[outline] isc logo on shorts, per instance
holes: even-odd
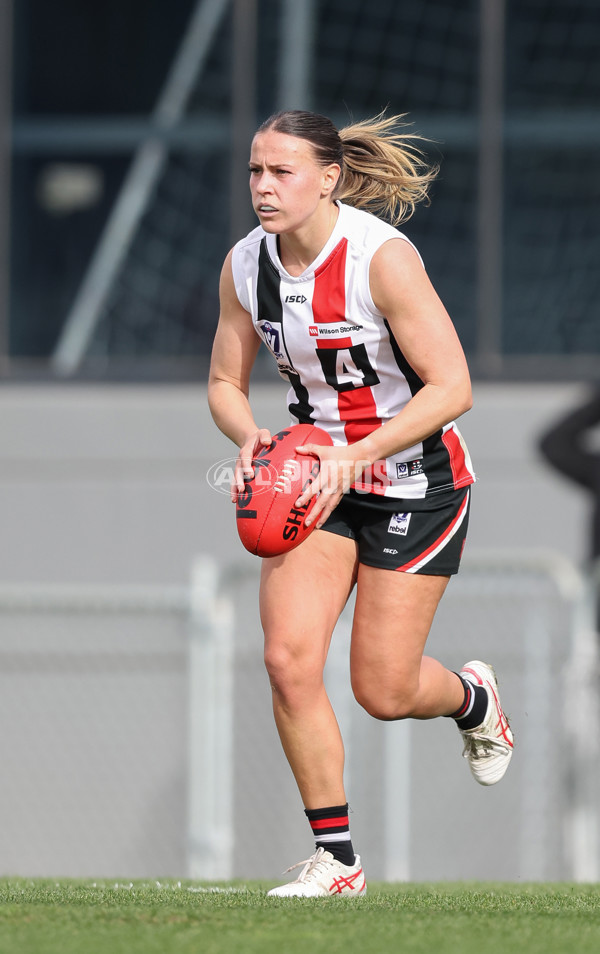
[[[388,533],[391,533],[406,536],[411,517],[411,513],[394,513],[391,517],[388,527]]]

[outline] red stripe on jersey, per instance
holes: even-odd
[[[397,571],[407,571],[417,564],[425,560],[427,556],[431,554],[437,549],[443,546],[453,535],[456,524],[462,521],[466,509],[469,501],[468,491],[464,500],[456,516],[453,520],[436,541],[416,557],[412,560],[397,568]]]
[[[345,432],[349,445],[365,437],[381,425],[381,421],[377,414],[377,411],[371,388],[365,387],[352,389],[338,393],[338,405],[340,417],[345,423]]]
[[[345,423],[345,434],[349,444],[357,442],[381,426],[382,422],[378,415],[371,387],[362,387],[338,393],[338,406],[340,417]],[[367,467],[363,472],[360,479],[353,486],[357,489],[370,491],[374,493],[384,494],[384,488],[390,485],[391,481],[385,472],[385,464],[380,463],[375,473],[373,466]]]
[[[320,349],[333,349],[337,350],[341,348],[349,348],[352,344],[352,339],[348,337],[346,338],[317,338],[317,347]]]
[[[324,263],[316,270],[312,304],[313,317],[316,324],[338,322],[349,320],[346,311],[345,276],[346,268],[347,240],[343,238]],[[354,388],[344,392],[338,392],[338,404],[341,420],[345,422],[345,432],[349,443],[356,441],[381,424],[370,388]],[[350,337],[333,339],[319,339],[317,346],[332,349],[349,348],[353,344]],[[361,423],[355,429],[351,418],[360,417]]]
[[[320,268],[316,270],[312,304],[314,323],[328,323],[350,320],[346,313],[345,274],[346,270],[347,240],[343,238]],[[345,436],[349,444],[355,443],[380,426],[382,421],[377,412],[376,404],[371,387],[361,387],[338,392],[338,413],[344,425]],[[361,486],[367,485],[375,492],[383,493],[383,487],[389,483],[389,479],[373,475],[371,467],[363,474],[360,482]],[[349,338],[328,339],[318,339],[318,348],[336,349],[351,348],[353,339]]]
[[[472,483],[473,477],[467,466],[464,451],[460,439],[457,434],[453,429],[448,429],[442,436],[442,440],[449,454],[449,460],[453,478],[454,488],[458,489],[466,484]]]
[[[315,282],[312,303],[312,309],[315,323],[327,323],[344,321],[346,316],[345,276],[346,266],[347,239],[343,238],[337,245],[326,260],[315,272]]]
[[[349,822],[349,816],[347,815],[333,818],[329,818],[312,821],[310,822],[312,830],[315,831],[332,827],[337,827],[348,826]]]

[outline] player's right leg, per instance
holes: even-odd
[[[295,778],[315,837],[316,852],[305,864],[297,880],[274,890],[270,894],[285,897],[303,897],[363,894],[366,888],[359,856],[354,856],[349,830],[343,777],[344,749],[337,721],[324,687],[323,672],[333,629],[353,587],[356,573],[356,545],[352,539],[317,530],[296,549],[282,556],[263,560],[260,599],[261,617],[265,635],[265,661],[271,684],[274,715],[281,742]]]
[[[281,556],[263,560],[260,590],[260,610],[265,639],[265,663],[271,684],[274,716],[283,747],[293,772],[306,808],[318,808],[324,805],[341,805],[345,799],[342,778],[344,755],[340,732],[323,683],[323,673],[333,629],[354,585],[356,570],[356,545],[352,539],[317,530],[299,547]]]

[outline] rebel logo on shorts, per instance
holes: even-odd
[[[393,513],[388,526],[388,533],[398,534],[399,535],[406,536],[411,517],[411,513]]]

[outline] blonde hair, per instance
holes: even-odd
[[[339,163],[342,173],[332,197],[358,208],[362,208],[386,218],[394,226],[410,218],[419,202],[429,202],[429,189],[439,170],[439,166],[430,164],[417,144],[428,140],[416,133],[403,131],[410,125],[404,121],[406,113],[386,117],[384,111],[373,118],[350,124],[338,131],[330,119],[319,114],[300,110],[289,110],[273,115],[259,127],[259,132],[269,129],[308,140],[312,144],[318,162],[323,165]]]
[[[341,176],[333,196],[358,208],[365,208],[377,214],[385,216],[394,226],[406,220],[413,214],[416,204],[422,201],[429,202],[429,189],[438,172],[438,166],[429,165],[422,152],[414,143],[425,141],[416,133],[399,131],[399,127],[410,125],[403,122],[405,114],[387,117],[382,113],[376,117],[349,125],[339,131],[344,157]]]

